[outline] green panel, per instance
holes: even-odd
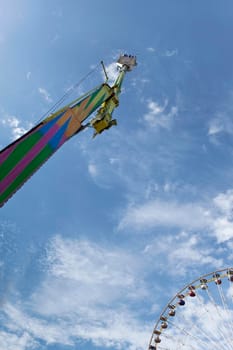
[[[0,194],[0,207],[4,202],[4,201],[14,193],[18,188],[22,186],[27,179],[50,157],[53,153],[54,152],[52,148],[48,145],[46,145],[42,151],[38,154],[18,176],[15,180],[6,190],[1,196]]]
[[[100,98],[102,99],[99,99],[93,107],[91,111],[89,112],[87,117],[100,106],[101,106],[101,105],[106,99],[106,95],[104,95]]]
[[[90,94],[89,100],[86,105],[85,109],[89,106],[96,97],[96,95],[97,97],[99,93],[102,92],[103,88],[102,86],[101,89],[98,90],[91,95]],[[99,102],[98,100],[97,103]]]
[[[11,171],[24,156],[28,153],[33,146],[40,140],[41,136],[39,132],[36,132],[31,135],[26,137],[23,141],[18,144],[14,150],[3,163],[0,167],[0,181]]]

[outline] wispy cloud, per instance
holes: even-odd
[[[12,136],[13,140],[16,139],[24,134],[32,125],[30,124],[28,124],[28,128],[21,126],[21,121],[17,117],[8,115],[5,115],[0,121],[1,124],[5,127],[9,128],[11,131]]]
[[[164,52],[158,51],[157,54],[158,52],[158,56],[172,57],[178,55],[178,50],[177,48],[172,50],[167,50]],[[147,47],[146,50],[151,53],[153,53],[157,50],[153,47]]]
[[[230,189],[223,193],[220,193],[213,199],[214,203],[221,213],[222,213],[228,216],[228,217],[232,217],[233,213],[233,190],[231,189]]]
[[[98,170],[96,165],[92,163],[88,164],[88,170],[89,174],[93,177],[96,177],[98,174]]]
[[[208,135],[211,137],[218,136],[218,134],[224,133],[233,135],[233,124],[232,119],[228,114],[228,112],[224,112],[220,113],[220,111],[214,118],[210,119],[208,127]],[[229,113],[232,113],[230,110]]]
[[[161,270],[169,270],[169,275],[186,276],[189,270],[196,271],[204,266],[208,266],[208,268],[218,268],[222,266],[223,262],[221,255],[217,251],[216,247],[207,245],[208,239],[208,236],[203,238],[201,234],[191,234],[188,232],[183,231],[177,234],[161,235],[151,242],[145,247],[144,253],[152,259],[156,261]]]
[[[217,211],[216,215],[213,221],[213,226],[215,235],[219,243],[220,242],[224,242],[229,240],[233,238],[233,190],[231,189],[230,189],[224,193],[221,193],[216,196],[213,201]]]
[[[9,331],[13,331],[17,334],[29,334],[31,335],[24,349],[25,349],[29,346],[28,342],[32,343],[38,340],[44,341],[48,344],[55,343],[61,343],[65,345],[70,345],[71,343],[66,335],[65,329],[67,326],[62,330],[61,324],[57,325],[52,322],[50,324],[47,320],[31,316],[19,305],[13,305],[8,303],[4,305],[4,313],[6,318],[5,320],[5,324]],[[62,325],[65,326],[65,324]]]
[[[117,77],[117,76],[119,73],[117,66],[115,62],[112,63],[106,66],[106,70],[109,80],[109,84],[113,84]],[[105,76],[104,77],[105,79]]]
[[[34,349],[38,344],[37,342],[29,333],[25,332],[15,333],[11,331],[7,332],[2,330],[1,332],[0,330],[0,345],[1,349],[8,350],[6,349],[15,350],[24,350],[29,348]]]
[[[173,49],[175,50],[167,50],[164,55],[164,56],[168,57],[172,57],[173,56],[178,55],[178,49]]]
[[[126,346],[131,349],[141,349],[145,348],[150,332],[150,327],[145,326],[137,311],[131,307],[131,303],[135,306],[136,301],[143,301],[147,292],[142,277],[143,268],[135,256],[118,248],[112,249],[98,245],[86,240],[65,239],[56,235],[49,246],[44,264],[46,275],[44,281],[33,294],[24,311],[20,305],[5,304],[4,309],[7,320],[6,324],[19,333],[29,333],[33,339],[42,340],[49,344],[56,343],[69,345],[74,344],[77,339],[92,341],[95,345],[108,347],[113,346],[120,349]],[[28,307],[32,308],[30,314],[34,313],[35,316],[29,316]]]
[[[134,257],[128,253],[127,255],[123,250],[112,248],[110,253],[108,249],[87,241],[75,240],[64,240],[61,236],[56,236],[49,247],[47,258],[48,269],[50,278],[60,278],[66,280],[71,280],[75,283],[79,284],[78,293],[76,302],[83,306],[98,302],[98,304],[108,304],[123,295],[125,299],[128,295],[132,295],[133,289],[137,286],[139,292],[141,284],[139,281],[135,269],[140,267]],[[60,308],[62,304],[58,303],[56,307]],[[141,298],[141,294],[138,292],[138,297]],[[49,309],[45,307],[45,313]],[[94,288],[95,293],[91,293]]]
[[[167,129],[171,127],[174,118],[178,113],[178,107],[176,106],[172,106],[169,111],[167,107],[168,105],[168,100],[165,100],[164,104],[162,105],[161,105],[156,102],[152,100],[150,100],[147,105],[148,111],[143,117],[143,118],[147,123],[150,127],[157,128],[165,128]]]
[[[149,52],[155,52],[155,48],[152,47],[148,47],[147,50]]]
[[[4,310],[7,317],[6,323],[6,327],[9,327],[9,333],[5,332],[6,335],[13,333],[15,340],[22,340],[22,348],[9,348],[13,350],[16,349],[24,350],[32,347],[36,345],[39,346],[40,342],[44,342],[48,345],[55,344],[60,344],[68,346],[74,346],[77,339],[84,341],[91,341],[95,346],[106,347],[116,347],[120,349],[127,347],[132,350],[141,349],[145,348],[150,333],[150,329],[135,319],[133,315],[124,310],[119,310],[115,312],[98,309],[91,310],[91,308],[77,310],[76,315],[74,311],[70,316],[66,315],[60,315],[57,321],[47,320],[30,316],[18,306],[7,304]],[[22,334],[22,336],[16,336],[16,334]]]
[[[125,209],[118,226],[119,230],[131,229],[135,232],[144,232],[149,229],[156,228],[177,229],[193,231],[198,230],[207,230],[208,234],[214,236],[218,243],[226,242],[233,239],[233,190],[231,189],[223,193],[219,193],[216,197],[212,198],[208,203],[201,203],[189,202],[185,203],[168,199],[164,200],[160,199],[154,200],[148,200],[143,203],[130,205]],[[166,187],[164,189],[166,192]]]
[[[53,237],[48,246],[42,265],[45,273],[42,280],[26,303],[17,302],[13,303],[7,302],[3,305],[1,315],[4,320],[5,330],[0,332],[0,344],[3,348],[8,345],[11,350],[25,350],[29,348],[39,348],[41,343],[74,346],[80,341],[88,341],[99,347],[114,347],[120,349],[128,348],[132,350],[145,349],[152,330],[151,323],[146,321],[149,311],[142,313],[142,307],[147,299],[150,305],[154,302],[152,309],[158,313],[158,307],[155,301],[153,284],[158,276],[158,272],[176,280],[194,271],[198,273],[203,266],[213,269],[222,265],[223,261],[215,245],[206,244],[208,237],[204,240],[201,234],[190,235],[189,232],[182,231],[178,234],[161,235],[148,242],[143,252],[137,250],[133,253],[126,249],[102,244],[97,244],[85,239],[65,238],[59,235]],[[153,271],[153,282],[147,273]],[[221,204],[224,210],[229,209],[229,205]],[[226,202],[220,198],[220,203]]]
[[[211,120],[209,124],[208,135],[215,135],[223,131],[224,129],[224,125],[222,124],[220,119],[215,119]]]
[[[180,203],[173,201],[153,200],[155,201],[149,201],[137,206],[129,206],[119,224],[119,229],[123,229],[130,227],[140,231],[143,230],[154,227],[171,227],[191,230],[206,227],[209,225],[209,217],[207,211],[200,204],[196,203]]]
[[[38,91],[41,95],[45,101],[51,103],[53,101],[50,95],[46,89],[41,87],[40,88],[39,86]]]

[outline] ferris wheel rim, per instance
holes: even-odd
[[[202,280],[206,279],[206,283],[207,285],[211,282],[215,281],[216,277],[221,279],[229,277],[229,275],[233,275],[233,267],[228,267],[226,268],[219,269],[200,276],[189,283],[187,284],[181,289],[173,296],[162,310],[155,324],[149,343],[148,350],[157,349],[157,346],[152,346],[152,342],[154,338],[155,332],[157,330],[158,326],[163,319],[164,315],[169,308],[173,305],[174,300],[178,299],[179,295],[183,295],[184,298],[189,295],[187,291],[184,295],[183,292],[188,290],[189,288],[190,287],[196,289],[202,288],[201,287],[201,280]],[[212,275],[212,277],[208,279],[206,278],[211,275]],[[195,285],[198,281],[200,283],[196,285]],[[175,306],[176,307],[178,303],[176,303]]]

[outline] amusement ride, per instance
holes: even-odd
[[[233,268],[226,268],[224,269],[215,271],[199,277],[184,287],[175,294],[163,309],[154,327],[152,335],[150,339],[148,350],[166,350],[181,349],[186,350],[191,349],[195,350],[202,349],[208,350],[215,349],[232,350],[233,346]]]
[[[112,114],[114,110],[119,104],[119,97],[123,81],[125,74],[133,69],[137,64],[135,56],[123,54],[118,58],[117,65],[119,73],[113,85],[110,86],[105,82],[53,113],[41,121],[29,131],[0,151],[0,207],[2,207],[8,200],[61,146],[72,137],[88,127],[94,128],[94,137],[99,134],[117,124],[116,119],[112,119]],[[97,113],[93,119],[87,120],[96,109]]]

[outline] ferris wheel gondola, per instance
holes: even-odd
[[[155,325],[149,344],[148,350],[170,350],[174,349],[193,350],[203,349],[207,350],[219,348],[226,350],[233,350],[233,268],[225,268],[227,269],[218,270],[199,277],[184,287],[173,296],[162,311]]]

